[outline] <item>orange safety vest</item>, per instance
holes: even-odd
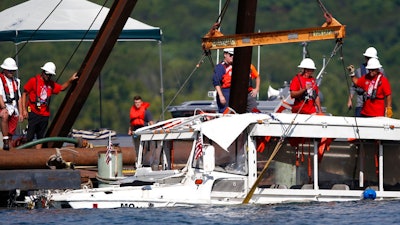
[[[151,105],[147,102],[143,102],[140,108],[136,108],[135,105],[132,106],[130,110],[130,124],[132,127],[139,126],[144,126],[145,122],[144,117],[145,119],[145,113],[146,109]]]
[[[226,71],[224,75],[222,75],[222,83],[221,88],[230,88],[231,84],[232,70],[232,65],[229,65],[225,63],[224,62],[225,70]]]

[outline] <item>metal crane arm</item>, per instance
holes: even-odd
[[[279,31],[272,32],[252,33],[247,34],[223,35],[219,32],[214,33],[210,32],[202,38],[202,45],[204,50],[208,50],[221,49],[231,47],[233,48],[238,47],[245,47],[262,45],[281,44],[285,43],[304,42],[333,39],[341,39],[345,37],[345,26],[329,15],[327,17],[327,22],[320,27],[309,28]]]

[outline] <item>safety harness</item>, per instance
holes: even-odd
[[[14,92],[14,96],[15,97],[11,98],[11,93],[9,88],[7,84],[6,78],[4,74],[2,74],[1,73],[0,78],[2,82],[5,93],[6,100],[5,103],[12,103],[14,101],[18,102],[19,98],[18,91],[17,86],[18,88],[18,82],[15,78],[11,78],[12,83]]]
[[[39,110],[42,104],[47,105],[51,104],[50,103],[51,95],[51,92],[50,94],[47,88],[46,93],[47,97],[45,101],[40,99],[40,94],[41,96],[42,89],[39,90],[39,87],[38,80],[37,76],[35,76],[36,82],[36,90],[35,94],[36,94],[35,100],[37,101],[33,102]],[[44,86],[46,85],[45,83]]]

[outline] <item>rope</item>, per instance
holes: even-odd
[[[59,80],[65,69],[68,65],[80,46],[86,36],[96,20],[108,1],[109,0],[105,0],[105,1],[100,10],[94,19],[77,46],[76,47],[74,51],[71,55],[67,62],[60,73],[58,74],[60,74],[56,80],[56,82]],[[13,58],[20,54],[20,53],[29,42],[32,38],[42,26],[48,19],[59,6],[62,2],[64,0],[60,0],[56,6],[54,7],[50,13],[38,27],[31,35],[28,39],[16,53]]]
[[[62,69],[60,74],[56,80],[56,82],[58,81],[63,74],[64,71],[69,64],[75,54],[90,30],[90,29],[93,25],[96,20],[105,6],[108,1],[109,0],[105,0],[105,1],[99,11],[96,16],[93,20],[89,27],[86,31],[82,38],[81,39],[71,55],[67,61],[67,62]]]
[[[50,13],[39,26],[31,35],[28,39],[16,53],[13,58],[15,58],[26,45],[27,43],[28,45],[29,40],[33,39],[32,38],[41,27],[47,20],[58,7],[61,4],[62,0],[59,1],[59,2]]]
[[[317,86],[321,86],[320,85],[323,75],[322,75],[327,66],[330,62],[334,55],[336,55],[337,51],[342,49],[343,43],[341,39],[337,39],[336,42],[336,43],[330,55],[330,56],[327,61],[323,66],[323,67],[319,73],[316,78],[317,82]],[[343,60],[342,50],[341,52],[341,56],[342,60]]]
[[[166,111],[168,108],[180,93],[193,75],[194,73],[200,66],[204,61],[204,58],[208,55],[205,53],[203,53],[200,59],[192,71],[184,82],[179,89],[175,94],[171,100],[160,115],[159,121],[160,119],[161,121],[161,115],[163,115]]]
[[[197,64],[183,84],[171,100],[160,115],[160,118],[158,119],[161,119],[161,115],[163,115],[167,110],[167,109],[172,103],[180,93],[184,87],[190,79],[194,73],[200,66],[204,61],[203,61],[205,57],[207,57],[209,61],[212,68],[216,67],[215,66],[211,56],[211,51],[209,50],[204,50],[201,58]],[[230,0],[227,0],[224,5],[217,19],[215,24],[213,25],[212,29],[218,29],[224,17],[230,2]]]
[[[271,162],[281,147],[284,141],[288,134],[290,129],[293,125],[299,113],[305,104],[306,100],[305,102],[304,100],[299,110],[296,114],[295,116],[288,127],[285,130],[270,156],[263,169],[252,186],[250,190],[247,194],[242,203],[243,204],[248,204],[254,193],[258,185],[263,178],[264,175]]]

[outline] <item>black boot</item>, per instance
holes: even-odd
[[[9,146],[9,139],[3,139],[3,150],[8,151],[9,151],[10,147]]]

